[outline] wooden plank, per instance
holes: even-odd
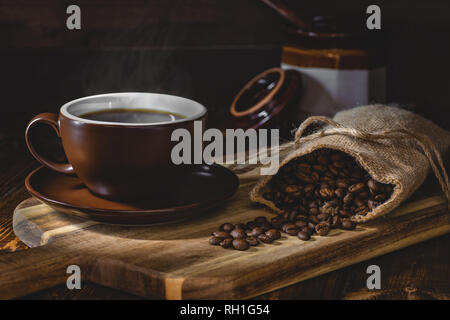
[[[38,5],[28,3],[12,2],[0,4],[0,38],[10,39],[6,42],[2,41],[0,47],[70,48],[89,49],[95,48],[140,47],[156,46],[161,47],[186,45],[190,46],[233,45],[263,45],[279,43],[280,26],[278,17],[272,14],[263,4],[253,0],[195,0],[181,1],[175,0],[153,1],[85,1],[77,4],[81,7],[81,30],[69,31],[66,27],[66,8],[71,2],[53,1],[49,0],[45,3]]]
[[[56,212],[44,212],[42,206],[27,200],[20,205],[14,214],[14,230],[19,237],[31,246],[43,245],[50,251],[55,250],[52,265],[66,266],[79,258],[85,279],[106,286],[119,289],[142,296],[157,298],[177,299],[182,298],[248,298],[268,292],[368,259],[450,232],[450,220],[444,198],[440,196],[418,197],[387,217],[359,227],[354,231],[333,230],[327,237],[314,237],[313,241],[302,242],[294,237],[286,236],[272,245],[262,245],[243,252],[222,249],[208,245],[209,233],[221,223],[227,221],[235,222],[246,221],[259,215],[271,216],[269,212],[250,202],[247,195],[252,183],[242,185],[237,195],[224,206],[211,214],[187,223],[137,228],[114,226],[99,224],[84,224],[82,220],[69,218]],[[15,292],[2,285],[0,296],[17,296],[25,293],[21,290]],[[43,261],[35,255],[26,261],[38,266]],[[29,280],[29,276],[16,269],[15,277]],[[6,268],[10,277],[13,270],[0,261],[0,270]],[[5,281],[0,273],[0,284]],[[11,260],[16,260],[12,253]],[[69,254],[72,260],[66,258]]]

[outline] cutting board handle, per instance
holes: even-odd
[[[0,255],[0,299],[9,299],[19,297],[44,289],[65,283],[71,274],[67,274],[67,267],[71,264],[79,265],[81,270],[81,276],[83,269],[83,263],[79,258],[65,254],[55,246],[49,245],[36,248],[32,248],[17,252],[7,253]]]

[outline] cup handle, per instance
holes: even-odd
[[[38,153],[32,143],[32,139],[31,138],[33,130],[30,129],[35,125],[39,123],[43,123],[51,126],[54,130],[59,138],[60,138],[59,124],[58,119],[58,115],[51,113],[42,113],[35,116],[28,124],[26,128],[25,134],[25,138],[28,149],[36,160],[45,166],[58,172],[69,174],[74,174],[74,170],[71,164],[58,163],[45,158]]]

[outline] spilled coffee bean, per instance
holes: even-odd
[[[243,229],[235,228],[235,229],[231,231],[229,235],[235,239],[243,239],[247,236],[244,230]]]
[[[281,232],[297,237],[301,240],[306,241],[314,234],[325,236],[334,228],[349,230],[355,229],[356,223],[350,219],[357,215],[362,216],[366,215],[391,197],[393,190],[393,186],[377,182],[350,156],[339,151],[327,149],[320,149],[290,162],[281,168],[269,183],[270,192],[265,193],[263,197],[273,202],[282,212],[269,220],[264,216],[260,216],[249,222],[236,224],[228,223],[222,224],[209,241],[211,245],[231,246],[238,250],[246,250],[251,246],[257,246],[260,242],[268,244],[281,238]]]
[[[230,223],[225,223],[221,225],[219,229],[221,231],[228,232],[230,232],[234,229],[234,225]]]
[[[250,236],[251,237],[247,237],[246,240],[249,244],[251,246],[257,246],[259,243],[258,239],[256,237]]]
[[[320,236],[324,236],[328,234],[330,229],[330,227],[329,223],[325,222],[319,222],[315,227],[315,232]]]
[[[258,237],[259,235],[264,233],[264,230],[260,227],[257,227],[253,228],[253,229],[251,233],[254,237]]]
[[[227,238],[223,240],[220,243],[221,247],[226,248],[231,248],[232,246],[233,239],[229,238]]]
[[[341,229],[352,230],[356,227],[356,224],[352,221],[348,219],[347,219],[343,221],[342,222],[341,227],[343,228]]]
[[[238,250],[243,251],[248,249],[250,245],[249,244],[246,240],[242,239],[237,239],[233,240],[232,244],[234,248],[234,249]]]
[[[269,244],[273,242],[275,240],[273,239],[269,236],[265,234],[261,234],[258,236],[258,240],[260,240],[262,242]]]
[[[272,239],[273,240],[277,240],[281,238],[281,234],[279,230],[275,229],[271,229],[267,231],[266,230],[265,235],[266,235]]]
[[[309,233],[302,231],[300,231],[297,236],[298,236],[299,239],[305,241],[309,240],[310,238],[310,237]]]
[[[213,236],[209,239],[209,243],[212,245],[219,245],[223,239]]]
[[[220,231],[216,231],[215,233],[214,231],[212,235],[217,238],[222,240],[226,238],[228,238],[231,236],[226,232]]]

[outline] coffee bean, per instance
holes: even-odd
[[[264,216],[259,216],[255,218],[254,221],[255,222],[257,226],[261,226],[263,224],[267,222],[267,218]]]
[[[251,231],[252,236],[257,237],[261,234],[265,233],[264,232],[264,230],[260,227],[255,227],[254,229],[253,227],[252,233]]]
[[[321,172],[325,172],[327,169],[328,168],[324,165],[319,164],[317,165],[313,165],[312,168],[313,169],[316,171]]]
[[[334,199],[329,200],[324,204],[327,206],[334,207],[339,205],[341,204],[341,200],[336,198],[332,198]]]
[[[369,193],[368,191],[364,191],[359,193],[359,197],[363,199],[368,199],[369,197]]]
[[[337,161],[333,161],[333,166],[337,168],[341,169],[346,167],[346,163],[344,161],[340,160],[335,160]]]
[[[354,203],[358,208],[364,206],[365,206],[365,202],[360,198],[356,198],[354,199]]]
[[[326,165],[328,164],[328,160],[325,156],[321,155],[320,154],[317,158],[317,162],[322,165]]]
[[[312,173],[311,171],[311,177],[313,181],[314,182],[318,182],[320,178],[320,176],[317,172],[313,171]]]
[[[293,228],[287,229],[285,233],[287,233],[287,234],[292,236],[296,235],[299,231],[299,229],[300,228],[297,227]]]
[[[267,231],[266,230],[265,234],[270,237],[274,240],[277,240],[281,238],[281,234],[279,230],[273,229],[271,229]]]
[[[331,223],[331,227],[334,228],[339,228],[341,224],[341,220],[339,216],[333,216]]]
[[[216,231],[211,234],[215,237],[222,239],[229,238],[230,236],[230,234],[226,232],[222,231]]]
[[[294,210],[290,212],[288,218],[289,221],[294,221],[296,218],[297,214],[298,213]]]
[[[258,239],[255,237],[251,236],[249,238],[248,236],[245,240],[249,243],[250,246],[257,246],[259,243]]]
[[[316,227],[312,228],[308,226],[305,227],[303,227],[302,226],[301,231],[310,234],[308,235],[312,235],[314,232],[314,228]]]
[[[363,206],[358,208],[355,210],[355,215],[361,215],[365,216],[369,211],[369,209],[367,207]]]
[[[314,193],[314,197],[317,199],[320,199],[321,198],[320,194],[319,189],[315,189]]]
[[[242,239],[246,237],[247,236],[244,230],[237,228],[236,228],[230,232],[230,236],[234,238],[235,239]]]
[[[345,204],[349,204],[353,202],[353,195],[350,193],[348,193],[345,197],[344,195],[343,202]]]
[[[375,181],[376,180],[370,179],[367,181],[367,185],[370,191],[374,194],[378,193],[380,191],[381,187],[382,186]]]
[[[234,229],[234,225],[231,223],[225,223],[220,226],[219,230],[222,231],[229,233],[230,232]]]
[[[319,223],[321,221],[317,218],[319,217],[314,216],[310,216],[309,218],[309,222],[315,224]]]
[[[255,222],[254,221],[250,221],[246,223],[247,229],[247,230],[251,230],[257,226]]]
[[[247,250],[250,246],[248,242],[246,240],[242,239],[234,239],[232,242],[234,249],[242,251]]]
[[[258,240],[264,243],[265,243],[269,244],[273,242],[273,239],[265,234],[261,234],[258,236]]]
[[[274,228],[279,229],[282,227],[282,222],[279,220],[275,218],[271,220],[271,223]]]
[[[323,236],[327,235],[329,233],[330,227],[329,223],[324,222],[320,222],[315,226],[315,230],[318,235]]]
[[[304,220],[297,220],[295,223],[296,226],[300,228],[301,228],[308,225],[308,222]]]
[[[298,173],[295,173],[295,176],[301,181],[308,184],[309,183],[313,183],[314,181],[311,176],[305,174],[300,172],[296,172]]]
[[[348,230],[352,230],[354,229],[356,225],[355,224],[352,220],[346,219],[347,220],[343,220],[341,223],[342,228]]]
[[[330,188],[323,188],[319,190],[321,197],[325,199],[329,199],[333,197],[334,195],[334,190]]]
[[[308,226],[307,227],[313,230],[314,230],[317,223],[314,223],[310,221],[309,223],[308,221]]]
[[[339,212],[341,216],[348,217],[350,217],[352,215],[350,211],[344,210],[341,209]]]
[[[266,231],[273,228],[273,226],[268,222],[266,222],[262,224],[261,225],[260,227],[264,230],[262,231]]]
[[[337,179],[336,182],[336,186],[343,189],[347,189],[349,186],[349,184],[347,180],[343,179]]]
[[[330,215],[330,213],[325,212],[323,213],[322,213],[318,215],[317,214],[317,218],[321,221],[326,220]]]
[[[325,182],[328,184],[326,185],[335,186],[336,186],[336,184],[332,177],[330,177],[327,175],[325,175],[329,172],[325,172],[323,176],[321,176],[320,181]]]
[[[285,187],[284,190],[287,193],[295,193],[299,191],[301,187],[293,185],[289,185]]]
[[[368,208],[371,210],[375,209],[376,207],[380,205],[380,203],[376,201],[370,200],[368,200]]]
[[[284,224],[283,224],[281,228],[282,231],[286,233],[286,230],[289,229],[293,229],[298,227],[293,223],[289,222]]]
[[[308,216],[304,214],[299,214],[298,216],[297,214],[296,221],[301,220],[306,222],[307,220],[308,222]]]
[[[313,184],[307,184],[304,188],[303,192],[304,191],[306,193],[311,193],[314,189],[315,188]]]
[[[330,165],[329,164],[328,168],[331,173],[336,176],[338,176],[339,172],[338,168],[334,167],[336,166]]]
[[[220,242],[221,247],[226,248],[231,248],[232,246],[233,239],[229,238],[225,239]]]
[[[247,228],[246,224],[242,223],[239,223],[235,225],[235,229],[237,229],[246,230]]]
[[[219,245],[220,243],[223,239],[218,237],[213,236],[209,239],[209,243],[212,245]]]
[[[353,193],[357,193],[363,191],[365,187],[364,183],[357,183],[352,185],[348,188],[349,193],[350,192]]]
[[[334,209],[333,207],[333,210],[331,214],[333,216],[338,216],[339,214],[340,209],[339,207],[335,207]]]
[[[310,239],[310,234],[306,232],[302,231],[299,231],[297,235],[300,240],[307,241]]]
[[[304,162],[300,162],[298,163],[297,164],[297,169],[300,170],[305,169],[303,170],[309,171],[311,169],[311,165],[308,163]]]
[[[351,172],[351,174],[350,174],[352,178],[359,179],[361,179],[364,175],[364,173],[358,169],[355,171]]]
[[[346,194],[346,190],[347,189],[343,188],[339,187],[341,188],[336,189],[334,192],[335,195],[339,198],[343,198]]]

